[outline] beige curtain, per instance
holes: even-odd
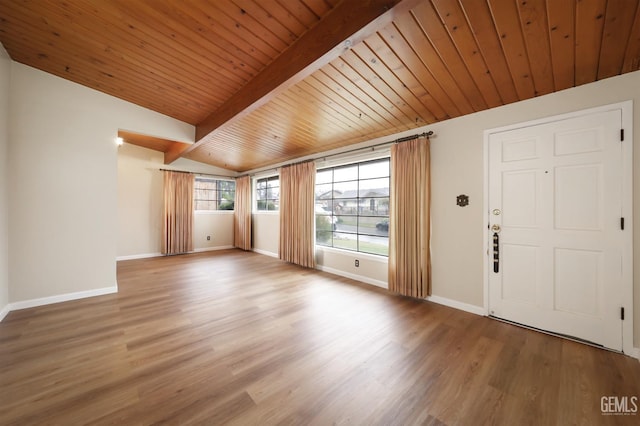
[[[430,247],[430,146],[427,137],[393,145],[391,149],[390,214],[389,239],[389,290],[400,294],[417,298],[424,298],[431,294]]]
[[[279,253],[280,259],[306,267],[315,268],[315,243],[314,238],[315,216],[314,208],[315,204],[315,179],[316,171],[314,162],[307,162],[282,168],[280,172],[280,234]]]
[[[251,203],[251,180],[249,176],[244,176],[236,179],[236,188],[234,210],[234,246],[243,250],[251,250],[251,231],[252,221],[251,212],[252,208]]]
[[[188,173],[164,171],[164,180],[163,237],[162,249],[162,253],[167,255],[184,253],[193,251],[193,231],[194,209],[193,203],[194,193],[194,176]]]

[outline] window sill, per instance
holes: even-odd
[[[350,255],[356,258],[363,259],[367,259],[376,262],[388,264],[388,256],[378,255],[373,254],[369,253],[355,251],[342,249],[331,247],[319,245],[315,245],[316,251],[324,251],[339,254],[345,255]]]

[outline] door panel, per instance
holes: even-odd
[[[555,229],[593,231],[602,231],[602,217],[604,205],[602,186],[603,186],[603,174],[601,165],[558,166],[555,170]]]
[[[512,171],[503,173],[503,202],[502,206],[504,215],[502,219],[503,226],[527,228],[535,228],[537,223],[536,219],[537,215],[536,207],[537,203],[537,174],[535,170],[525,170],[523,171]]]
[[[518,161],[538,158],[537,153],[538,138],[529,138],[531,139],[519,140],[507,140],[503,141],[502,154],[502,162]]]
[[[500,266],[497,273],[489,272],[489,306],[491,315],[542,329],[583,339],[615,349],[622,350],[622,323],[619,316],[622,291],[621,264],[623,241],[619,226],[622,207],[622,153],[619,139],[621,110],[614,110],[492,134],[489,138],[489,201],[490,225],[500,226]]]
[[[603,148],[602,143],[604,135],[599,126],[586,129],[581,129],[572,131],[560,132],[555,133],[555,142],[554,146],[555,150],[555,155],[558,156],[602,151]]]
[[[597,317],[602,315],[598,305],[598,301],[602,295],[598,294],[598,290],[604,287],[601,276],[602,264],[602,252],[585,250],[566,249],[556,248],[554,254],[555,276],[555,309],[563,312],[588,315]]]

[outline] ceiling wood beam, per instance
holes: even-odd
[[[182,156],[182,154],[193,144],[189,144],[180,142],[174,142],[169,146],[168,150],[164,152],[164,165],[168,165],[175,161]]]
[[[190,146],[185,153],[191,151],[199,145],[202,140],[225,124],[243,117],[260,107],[288,88],[302,80],[331,61],[339,57],[342,53],[390,23],[397,14],[408,10],[424,0],[363,0],[355,1],[343,0],[323,19],[304,34],[292,45],[226,102],[196,126],[196,143]]]
[[[164,164],[170,164],[182,156],[182,154],[193,144],[161,138],[142,134],[124,130],[119,130],[117,135],[125,141],[123,142],[164,153]]]

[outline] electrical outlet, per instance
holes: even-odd
[[[359,267],[359,261],[357,258],[355,261],[355,267]]]
[[[207,241],[210,241],[211,237],[212,236],[207,236]]]

